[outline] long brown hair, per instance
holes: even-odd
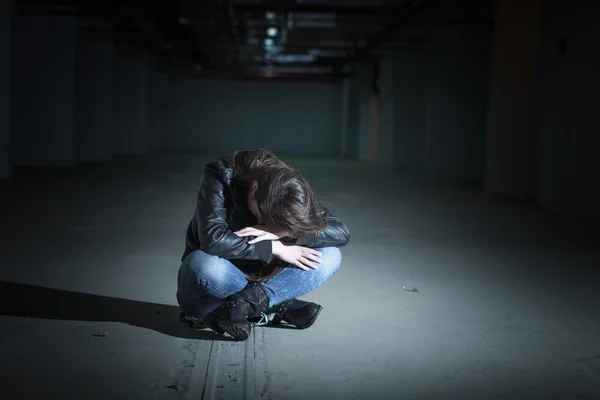
[[[244,158],[244,173],[239,177],[245,181],[249,191],[253,182],[257,183],[257,188],[254,194],[260,216],[265,224],[285,230],[296,236],[315,234],[325,226],[325,222],[319,212],[318,201],[309,183],[299,172],[282,161],[269,150],[261,148],[249,151]]]

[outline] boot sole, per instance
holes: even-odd
[[[250,325],[242,324],[237,324],[233,323],[231,324],[219,324],[219,327],[224,330],[227,334],[237,341],[244,341],[248,339],[250,335],[251,329]]]
[[[216,333],[220,335],[224,335],[225,331],[221,329],[220,328],[217,319],[211,314],[207,314],[204,319],[204,323],[212,330]]]
[[[247,324],[233,323],[234,322],[229,323],[222,321],[218,321],[213,315],[209,314],[205,317],[204,322],[208,327],[216,333],[222,335],[227,334],[237,341],[243,341],[249,339],[251,327]]]

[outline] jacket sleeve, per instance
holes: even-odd
[[[198,235],[202,250],[209,254],[228,259],[258,260],[267,263],[273,259],[272,244],[269,240],[248,245],[249,237],[238,237],[229,227],[227,221],[227,211],[224,194],[225,188],[217,170],[208,166],[204,172],[198,193],[195,217],[197,219]]]
[[[322,208],[322,213],[326,222],[326,226],[315,234],[299,237],[294,244],[301,246],[312,248],[335,247],[344,247],[349,243],[350,237],[349,229],[347,227],[340,219],[331,214],[327,208]]]

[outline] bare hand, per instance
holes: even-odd
[[[284,231],[278,231],[273,228],[262,225],[257,225],[253,227],[248,227],[235,232],[236,236],[243,237],[254,236],[254,238],[247,243],[252,244],[257,243],[261,241],[268,240],[274,241],[282,238],[288,236],[288,233]]]
[[[315,263],[319,264],[323,262],[320,257],[321,253],[313,249],[301,246],[293,245],[287,246],[280,242],[276,241],[273,244],[273,254],[283,261],[291,265],[293,265],[303,270],[307,271],[311,269],[318,269],[318,267]]]

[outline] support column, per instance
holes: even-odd
[[[147,114],[148,151],[153,152],[158,151],[161,146],[161,129],[163,122],[163,116],[162,105],[165,81],[165,75],[158,70],[157,61],[148,64],[147,87]]]
[[[15,165],[40,166],[72,166],[76,163],[75,148],[75,81],[74,77],[77,22],[74,11],[72,15],[48,15],[45,9],[43,14],[36,15],[34,10],[21,11],[15,17],[15,36],[13,52],[12,129],[12,148]]]
[[[11,90],[10,86],[11,78],[11,60],[12,56],[11,51],[12,13],[12,0],[0,0],[0,180],[12,177],[12,158],[10,152],[10,104]]]
[[[521,199],[528,201],[533,200],[535,191],[535,142],[539,96],[540,16],[540,0],[504,0],[496,3],[492,75],[491,84],[486,191],[493,194]]]
[[[371,115],[370,106],[373,83],[373,69],[371,64],[360,63],[352,65],[352,75],[344,84],[342,101],[348,102],[342,106],[342,119],[346,114],[347,118],[342,125],[342,135],[344,135],[342,141],[343,156],[364,161],[369,160],[370,144],[370,125]]]
[[[160,96],[157,100],[157,105],[160,118],[157,125],[157,150],[160,151],[164,150],[165,146],[164,137],[165,132],[168,132],[169,127],[167,126],[168,122],[166,118],[166,112],[165,108],[166,100],[166,95],[170,81],[170,76],[164,71],[159,71],[160,91]]]
[[[393,166],[423,174],[425,165],[426,147],[426,94],[428,71],[428,53],[424,50],[418,51],[407,51],[395,59],[394,76],[395,97],[394,109],[395,121],[394,119],[395,132],[393,149],[394,155]]]
[[[147,112],[147,63],[146,56],[138,52],[126,51],[116,51],[115,56],[114,83],[115,107],[115,126],[113,139],[114,145],[113,150],[115,154],[139,154],[147,152],[148,147]]]
[[[156,122],[158,122],[158,117],[156,114],[156,98],[158,94],[158,78],[153,65],[149,62],[146,79],[146,108],[147,128],[148,150],[150,152],[154,152],[156,145]]]
[[[358,144],[358,150],[357,155],[359,160],[364,161],[369,159],[370,152],[371,120],[372,118],[371,105],[373,93],[373,64],[360,64],[358,67],[358,80],[357,84],[358,104],[358,130],[357,134]]]
[[[343,84],[342,91],[342,140],[341,147],[343,156],[364,161],[372,159],[373,147],[377,143],[373,141],[372,134],[374,120],[373,115],[374,102],[373,99],[373,92],[374,68],[372,64],[364,63],[357,63],[352,66],[352,77],[346,79]]]
[[[386,166],[392,166],[394,158],[394,140],[396,127],[395,126],[395,103],[394,60],[389,58],[385,58],[380,61],[379,67],[380,69],[380,78],[379,110],[379,124],[377,146],[378,146],[377,159],[378,164]]]
[[[110,24],[92,23],[88,21],[85,27],[81,27],[78,44],[76,68],[77,126],[77,155],[78,161],[87,162],[104,162],[109,161],[112,155],[113,107],[113,42],[87,32],[87,28],[94,26],[96,32],[101,29],[111,30]]]
[[[340,149],[340,157],[348,157],[348,140],[349,130],[350,108],[351,100],[350,96],[351,92],[351,78],[347,77],[344,80],[342,84],[341,97],[341,126]]]
[[[363,155],[361,159],[367,159],[372,163],[379,163],[379,142],[380,94],[372,89],[370,95],[367,110],[366,107],[361,108],[361,116],[366,116],[361,121],[361,128],[368,130],[368,143],[361,148],[361,149],[368,154]],[[366,134],[360,137],[365,138]]]
[[[489,98],[489,67],[492,32],[490,26],[467,25],[469,26],[449,26],[435,29],[432,34],[432,46],[430,56],[430,68],[428,77],[426,121],[426,147],[425,170],[427,175],[438,178],[482,183],[485,175],[485,145],[487,126],[487,111],[486,104]]]
[[[135,67],[137,71],[137,87],[134,89],[136,93],[137,106],[135,109],[135,115],[137,127],[134,131],[134,139],[132,145],[132,152],[135,154],[141,154],[149,152],[149,137],[150,135],[148,121],[148,93],[148,57],[142,54],[137,58]]]

